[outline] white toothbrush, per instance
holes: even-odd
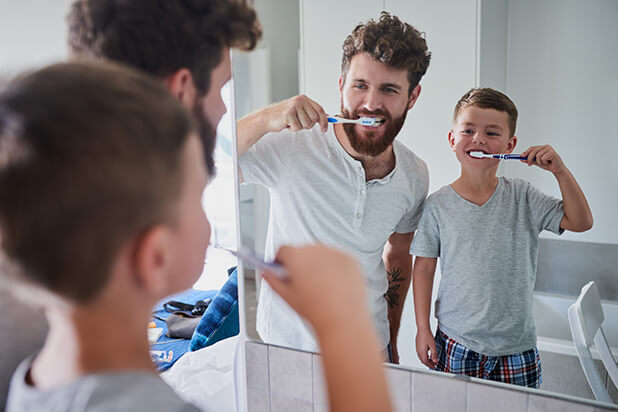
[[[384,123],[385,119],[378,118],[374,117],[366,117],[368,116],[359,117],[359,119],[349,119],[336,116],[327,117],[329,123],[348,123],[359,124],[364,126],[377,127]]]
[[[480,158],[491,158],[504,160],[505,159],[510,159],[527,160],[527,157],[523,157],[519,154],[487,154],[480,151],[473,151],[469,153],[471,157]]]

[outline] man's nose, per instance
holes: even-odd
[[[382,109],[382,101],[377,90],[373,89],[369,89],[366,94],[363,105],[365,109],[369,111],[373,111],[378,109]]]

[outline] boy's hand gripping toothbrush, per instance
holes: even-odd
[[[491,158],[505,160],[503,159],[508,159],[527,160],[527,157],[523,157],[519,154],[487,154],[480,151],[470,151],[469,155],[476,158]]]
[[[377,127],[384,123],[385,119],[378,118],[374,117],[363,116],[356,119],[350,119],[344,118],[337,116],[328,116],[327,118],[329,123],[348,123],[359,124],[364,126]]]
[[[235,256],[244,263],[250,267],[257,268],[267,271],[273,274],[277,277],[284,280],[287,276],[287,272],[283,266],[275,262],[266,262],[261,259],[255,255],[252,251],[246,248],[242,248],[236,251],[216,245],[213,247],[224,250],[230,253]]]

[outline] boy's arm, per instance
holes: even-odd
[[[288,279],[282,280],[265,273],[264,278],[281,297],[313,326],[321,349],[323,367],[328,390],[331,411],[392,411],[380,350],[367,307],[363,280],[360,268],[352,257],[320,245],[297,248],[282,247],[275,258],[288,270]],[[316,306],[315,299],[319,294],[322,304]]]
[[[534,164],[553,173],[557,180],[561,191],[563,202],[564,215],[559,226],[563,229],[575,232],[582,232],[590,229],[593,224],[593,218],[586,198],[575,178],[566,166],[556,151],[549,145],[531,147],[521,154],[528,157],[524,162],[530,165]]]
[[[430,326],[431,301],[433,284],[437,258],[430,258],[417,256],[414,261],[413,276],[413,292],[415,316],[417,329],[416,344],[417,355],[423,364],[433,369],[437,363],[437,356],[435,342]]]
[[[386,269],[388,281],[388,289],[384,296],[388,305],[388,316],[390,331],[390,342],[392,362],[398,364],[399,358],[397,346],[397,340],[404,303],[408,292],[411,280],[412,262],[412,257],[409,253],[410,245],[413,239],[414,233],[393,233],[388,239],[384,249],[383,258]]]
[[[324,133],[327,128],[327,117],[323,108],[316,102],[304,95],[299,95],[267,107],[250,114],[237,121],[236,125],[238,148],[238,156],[242,155],[262,137],[269,132],[277,132],[287,128],[293,131],[304,129],[309,129],[319,122]]]

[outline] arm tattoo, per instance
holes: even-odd
[[[400,297],[398,291],[401,285],[399,284],[405,280],[401,275],[401,269],[395,267],[392,271],[387,271],[387,274],[389,285],[388,289],[384,295],[384,296],[390,308],[395,307],[399,305]]]

